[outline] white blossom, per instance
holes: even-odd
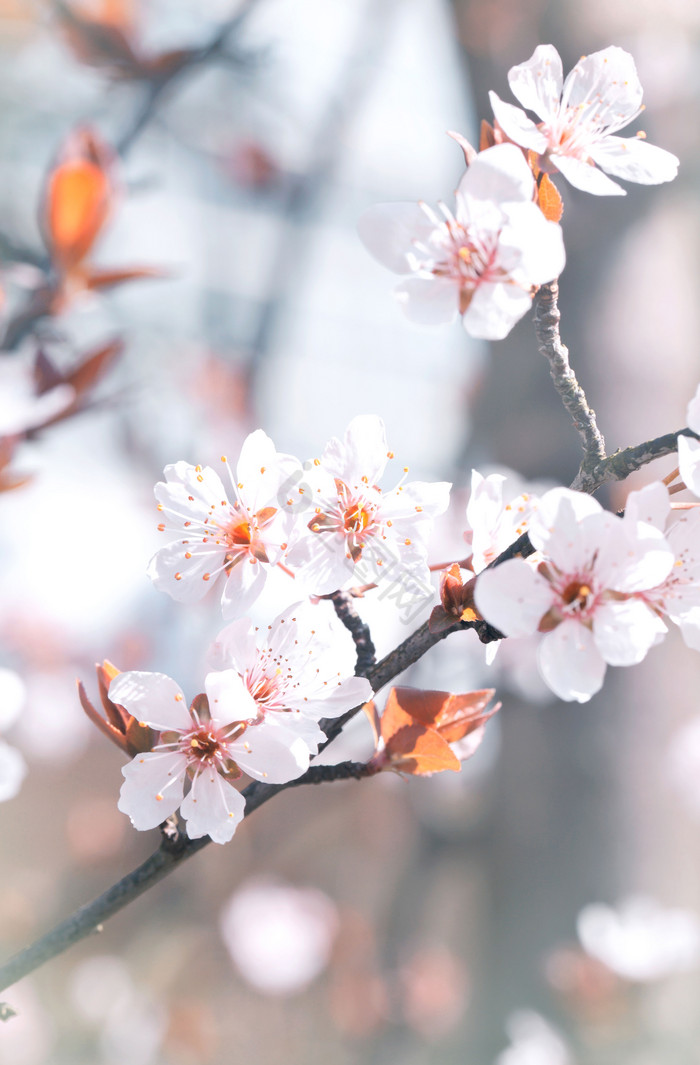
[[[632,897],[625,900],[615,908],[601,904],[592,904],[585,907],[578,916],[577,927],[579,938],[585,951],[624,979],[640,982],[653,981],[675,973],[695,968],[700,962],[700,921],[695,913],[688,910],[664,908],[651,898]]]
[[[655,611],[636,595],[660,584],[670,573],[675,558],[659,530],[643,522],[626,521],[604,510],[590,496],[565,489],[554,489],[543,496],[530,524],[529,537],[544,561],[513,559],[480,574],[475,587],[475,603],[482,616],[507,636],[526,636],[538,631],[544,634],[538,649],[538,666],[546,683],[561,699],[585,702],[601,688],[607,664],[623,666],[637,663],[667,630]]]
[[[680,475],[685,484],[696,496],[700,497],[700,441],[686,436],[678,436],[678,454]],[[694,397],[689,404],[687,410],[687,426],[696,433],[700,435],[700,385]]]
[[[404,586],[408,595],[431,599],[433,593],[427,560],[428,540],[434,518],[447,509],[451,484],[444,482],[405,482],[405,475],[392,491],[383,491],[378,485],[389,459],[384,423],[375,415],[356,416],[350,423],[343,439],[331,438],[321,457],[310,464],[296,499],[291,495],[287,503],[304,525],[304,535],[290,552],[287,561],[313,594],[326,594],[343,587],[352,578],[356,583],[391,582]]]
[[[462,178],[456,193],[456,208],[453,214],[442,202],[437,212],[424,203],[377,204],[361,216],[357,229],[367,248],[382,264],[397,273],[410,276],[394,290],[408,317],[419,324],[439,324],[451,321],[460,313],[465,330],[471,335],[492,340],[503,339],[531,306],[533,288],[556,278],[564,268],[565,256],[561,227],[547,220],[534,202],[534,178],[521,152],[512,145],[497,145],[477,155]]]
[[[177,537],[157,551],[149,563],[148,573],[156,586],[180,602],[193,602],[203,597],[211,586],[222,579],[222,610],[225,618],[242,617],[261,593],[270,570],[285,557],[293,522],[279,500],[285,484],[301,466],[292,456],[277,453],[271,440],[261,429],[248,436],[244,442],[234,476],[226,459],[221,459],[229,475],[230,485],[226,488],[212,467],[193,466],[182,461],[165,468],[166,481],[156,484],[155,495],[164,520],[158,527],[160,531]]]
[[[471,565],[475,573],[479,573],[527,530],[530,518],[537,506],[538,496],[526,490],[516,494],[507,491],[507,477],[501,474],[491,474],[486,477],[472,469],[471,490],[466,512],[472,551]]]
[[[625,190],[605,173],[641,184],[656,184],[672,180],[676,176],[679,162],[674,155],[645,141],[642,134],[628,139],[613,135],[642,113],[642,89],[631,54],[618,47],[610,47],[581,58],[564,82],[561,58],[553,45],[539,45],[529,60],[510,69],[508,79],[512,92],[526,109],[535,113],[542,120],[537,124],[521,109],[503,101],[492,91],[490,97],[495,117],[503,132],[516,144],[539,154],[543,168],[559,170],[574,187],[596,195],[625,195]]]
[[[506,1026],[512,1045],[501,1053],[496,1061],[496,1065],[573,1065],[573,1059],[562,1037],[543,1017],[531,1010],[518,1010],[509,1016]]]

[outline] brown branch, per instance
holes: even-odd
[[[367,676],[376,663],[376,654],[369,627],[360,617],[354,607],[352,594],[347,591],[337,591],[327,596],[331,601],[339,619],[350,633],[356,648],[357,656],[355,671],[355,676]]]
[[[570,487],[591,494],[604,484],[613,481],[621,481],[647,464],[660,458],[674,453],[677,449],[679,436],[685,436],[700,439],[698,435],[686,427],[617,452],[605,458],[599,463],[587,469],[581,468]]]
[[[585,395],[570,365],[568,350],[561,340],[559,328],[560,316],[558,305],[558,281],[541,286],[536,297],[534,324],[540,352],[547,358],[553,383],[583,442],[584,454],[580,470],[587,470],[603,461],[606,456],[604,439],[597,425],[595,413],[589,406]]]

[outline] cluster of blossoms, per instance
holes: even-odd
[[[528,558],[514,558],[479,574],[474,593],[475,605],[483,617],[508,637],[522,637],[541,633],[537,664],[546,683],[561,699],[585,702],[602,687],[607,664],[622,666],[638,663],[667,632],[665,619],[677,624],[688,647],[700,650],[700,508],[694,504],[672,504],[666,483],[655,482],[629,495],[623,517],[605,511],[588,495],[562,488],[550,490],[531,504],[526,530],[536,553]],[[700,496],[700,443],[683,435],[679,439],[679,464],[685,485]],[[700,389],[688,408],[688,422],[692,430],[700,429]],[[495,535],[493,514],[482,524],[484,538]]]
[[[528,61],[512,68],[508,74],[511,90],[524,107],[542,119],[537,124],[522,110],[490,94],[495,120],[478,153],[460,135],[454,135],[464,149],[467,169],[458,186],[454,212],[440,202],[437,212],[424,203],[381,204],[369,209],[359,221],[360,236],[371,253],[392,272],[407,276],[395,293],[408,317],[420,324],[448,323],[459,313],[469,334],[491,340],[503,339],[528,310],[537,287],[560,276],[566,259],[560,226],[561,202],[548,175],[559,172],[575,187],[597,195],[624,195],[624,190],[603,171],[631,181],[652,184],[669,181],[676,176],[679,161],[671,153],[646,143],[642,136],[623,138],[613,135],[640,115],[642,91],[632,57],[618,46],[583,57],[564,81],[561,59],[553,45],[541,45]],[[545,203],[545,188],[551,204]]]
[[[139,829],[154,828],[179,808],[191,839],[207,834],[218,843],[230,839],[244,814],[245,800],[232,783],[244,772],[254,779],[280,785],[303,774],[326,737],[319,724],[370,700],[373,692],[367,679],[348,675],[346,647],[350,637],[324,606],[297,602],[264,627],[246,618],[275,566],[289,574],[293,597],[327,595],[351,583],[394,581],[423,596],[430,587],[426,547],[433,518],[448,507],[450,484],[405,482],[405,473],[392,490],[382,491],[378,484],[391,457],[381,419],[363,415],[352,420],[343,440],[331,439],[320,457],[303,464],[291,455],[278,453],[266,433],[257,430],[245,440],[234,472],[225,457],[226,485],[213,469],[180,462],[168,467],[155,492],[162,520],[158,529],[174,538],[157,550],[148,571],[155,585],[183,603],[198,600],[215,584],[221,584],[223,616],[232,622],[220,633],[211,650],[204,690],[189,705],[178,683],[161,673],[121,672],[110,682],[109,699],[134,719],[159,733],[150,750],[140,751],[125,768],[119,806]]]

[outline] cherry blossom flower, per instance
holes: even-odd
[[[401,482],[391,491],[383,491],[377,486],[393,453],[388,452],[384,423],[377,416],[363,415],[351,420],[343,440],[332,438],[320,458],[310,464],[301,488],[304,504],[298,515],[305,524],[305,535],[289,553],[288,563],[314,594],[326,594],[341,588],[352,578],[358,583],[392,582],[404,587],[410,596],[432,599],[433,593],[427,561],[427,543],[434,518],[447,509],[451,484],[444,482]],[[291,496],[287,501],[291,511],[298,505]]]
[[[461,180],[456,193],[456,209],[454,214],[442,203],[437,212],[424,203],[379,204],[364,212],[358,223],[359,234],[369,251],[385,266],[396,273],[412,275],[394,290],[408,317],[418,324],[439,324],[451,321],[460,313],[465,330],[473,336],[492,340],[503,339],[532,305],[532,289],[557,277],[564,268],[565,254],[561,229],[556,223],[547,221],[533,201],[535,180],[521,152],[512,145],[497,145],[477,155]]]
[[[654,587],[639,593],[638,596],[661,616],[665,616],[678,625],[687,646],[700,651],[700,508],[694,506],[690,509],[673,509],[666,486],[658,481],[630,494],[626,500],[625,521],[645,521],[663,532],[667,543],[674,555],[674,564],[664,581]]]
[[[274,722],[293,739],[301,739],[306,747],[304,770],[326,736],[317,723],[323,718],[334,718],[372,698],[372,688],[366,679],[352,676],[354,649],[350,636],[332,612],[327,615],[322,608],[300,603],[285,610],[269,626],[257,626],[244,619],[232,622],[219,634],[210,651],[209,662],[213,669],[235,671],[247,691],[254,721]]]
[[[678,439],[678,446],[679,468],[682,479],[686,485],[696,496],[700,497],[700,441],[681,435]],[[700,435],[700,385],[693,399],[689,404],[687,410],[687,426],[696,433]]]
[[[530,539],[545,560],[536,565],[518,558],[481,573],[476,584],[475,603],[482,616],[508,636],[526,636],[538,631],[545,634],[538,648],[538,666],[546,683],[561,699],[585,702],[602,687],[606,665],[630,665],[641,660],[667,629],[657,615],[637,594],[660,584],[668,576],[675,558],[659,530],[643,522],[628,522],[604,510],[589,496],[563,488],[544,493],[530,524]]]
[[[281,784],[299,776],[308,767],[308,749],[304,741],[274,719],[257,723],[258,706],[235,669],[209,673],[205,679],[205,697],[199,696],[188,710],[184,695],[175,681],[162,673],[122,672],[111,683],[108,696],[150,727],[161,730],[160,742],[149,752],[139,754],[121,770],[125,778],[117,807],[129,816],[135,828],[145,830],[156,827],[179,808],[187,823],[187,834],[191,839],[209,835],[214,842],[223,843],[231,838],[244,815],[245,799],[229,782],[245,772],[257,780]]]
[[[507,493],[506,475],[494,474],[483,477],[477,470],[472,470],[471,491],[466,513],[470,531],[469,536],[472,548],[471,564],[475,573],[479,573],[527,530],[530,518],[537,506],[538,496],[529,491],[523,491],[518,494]]]
[[[230,477],[230,488],[226,489],[217,473],[210,467],[193,466],[181,461],[165,468],[166,481],[156,484],[155,495],[164,519],[158,530],[178,536],[157,551],[149,563],[148,573],[156,586],[178,601],[191,602],[200,599],[219,578],[223,578],[222,609],[225,618],[239,617],[246,613],[262,591],[271,568],[284,559],[293,523],[291,517],[280,505],[278,498],[282,485],[301,467],[293,456],[277,453],[271,440],[262,430],[256,430],[244,442],[234,476],[226,459],[221,459]]]
[[[10,669],[0,668],[0,729],[4,730],[10,727],[19,717],[25,704],[26,694],[25,686],[20,676]],[[27,766],[20,752],[0,739],[0,802],[10,800],[16,796],[27,773]]]
[[[700,921],[694,912],[681,909],[666,909],[649,897],[630,897],[614,908],[601,904],[589,904],[580,913],[577,920],[578,935],[584,950],[622,978],[637,982],[648,982],[694,968],[700,963]]]
[[[562,1037],[543,1017],[531,1010],[518,1010],[509,1016],[506,1026],[511,1045],[499,1055],[495,1065],[573,1065],[573,1059]]]
[[[642,90],[631,54],[618,47],[610,47],[581,58],[564,82],[561,58],[553,45],[539,45],[528,61],[511,68],[508,78],[512,92],[523,106],[541,118],[540,124],[531,120],[522,109],[503,101],[494,93],[490,93],[494,115],[503,132],[516,144],[539,154],[541,169],[559,170],[574,187],[596,195],[626,195],[625,190],[602,171],[636,183],[656,184],[672,180],[676,176],[679,162],[674,155],[645,141],[642,133],[630,139],[613,136],[642,113]]]

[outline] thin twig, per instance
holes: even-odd
[[[647,464],[655,460],[674,453],[677,449],[679,436],[685,436],[700,439],[696,434],[686,427],[617,452],[605,458],[597,464],[586,470],[582,466],[572,484],[571,488],[591,494],[604,484],[613,481],[621,481]]]
[[[604,439],[597,425],[595,413],[590,407],[583,391],[570,365],[568,350],[561,340],[559,329],[560,315],[558,304],[558,282],[554,281],[542,286],[537,293],[534,322],[540,352],[547,358],[553,383],[583,442],[584,454],[580,470],[586,470],[604,460],[606,456]]]
[[[352,594],[347,591],[336,591],[328,596],[332,603],[337,616],[350,633],[354,642],[357,653],[355,676],[367,676],[376,663],[376,654],[369,627],[361,618],[354,607]]]

